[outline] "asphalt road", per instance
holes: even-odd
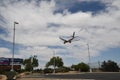
[[[63,79],[84,79],[97,80],[120,80],[120,73],[83,73],[79,74],[54,74],[40,75],[36,75],[30,76],[28,77],[32,77],[36,78],[34,77],[39,78],[41,77],[44,78],[42,77],[46,78],[50,78]]]

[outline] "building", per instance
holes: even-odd
[[[0,57],[0,71],[10,71],[12,66],[12,58],[8,58]],[[13,65],[13,67],[15,71],[17,71],[21,70],[21,66],[23,62],[23,59],[19,58],[14,58],[13,62],[14,60]]]

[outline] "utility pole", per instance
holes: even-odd
[[[89,72],[92,72],[91,65],[90,53],[89,48],[89,44],[87,44],[88,48],[88,54],[89,64],[89,68],[90,66]]]
[[[54,61],[54,72],[52,73],[55,73],[55,51],[53,49],[53,53]]]
[[[15,44],[15,24],[20,24],[18,22],[14,22],[13,35],[13,51],[12,58],[12,62],[11,71],[14,71],[14,54],[15,50],[14,52]]]
[[[31,62],[30,60],[31,64],[31,72],[33,72],[33,56],[31,54]]]
[[[98,61],[99,71],[101,67],[100,61]]]

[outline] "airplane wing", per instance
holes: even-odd
[[[73,38],[75,36],[75,32],[73,32]]]
[[[66,41],[66,40],[60,37],[59,37],[61,40]]]
[[[72,39],[73,43],[75,41],[79,41],[80,39],[80,37],[79,36],[75,36],[73,40]]]

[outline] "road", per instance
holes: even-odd
[[[50,78],[63,79],[84,79],[97,80],[120,80],[120,73],[83,73],[79,74],[54,74],[40,75],[31,75],[26,77],[30,77],[33,78],[31,77],[38,78]]]

